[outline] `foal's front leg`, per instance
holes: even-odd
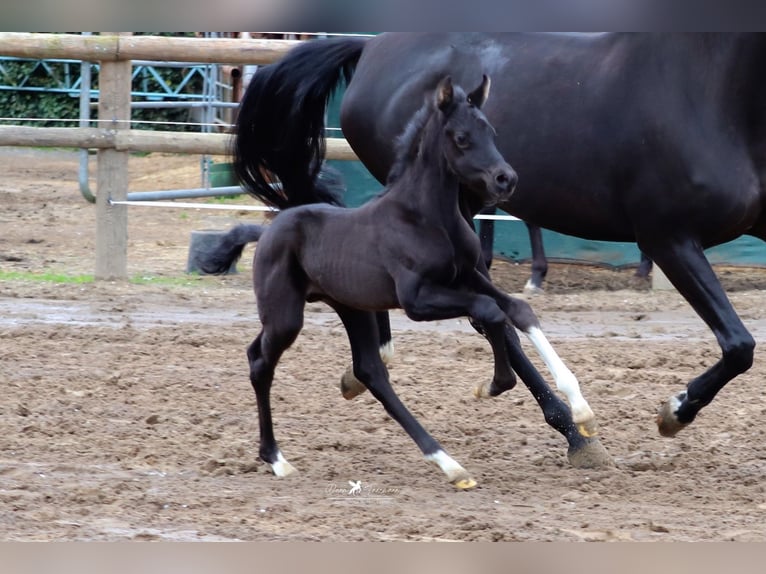
[[[498,300],[499,305],[503,307],[513,325],[525,334],[536,349],[553,377],[558,390],[565,395],[569,403],[573,420],[578,427],[578,431],[585,437],[595,436],[597,432],[597,424],[595,416],[590,406],[582,394],[579,383],[576,377],[563,361],[550,343],[542,330],[538,319],[526,302],[518,299],[508,297],[507,300]],[[480,386],[473,390],[476,397],[496,396],[508,389],[498,389],[485,386]]]
[[[493,298],[483,294],[456,289],[424,280],[413,273],[407,280],[400,280],[397,284],[397,293],[400,304],[408,317],[416,321],[427,321],[469,316],[472,321],[482,325],[483,333],[490,343],[494,357],[494,377],[490,385],[498,388],[511,389],[516,383],[516,378],[510,364],[504,333],[507,320],[506,314],[497,304]]]
[[[514,326],[524,332],[537,349],[555,379],[558,389],[564,393],[569,401],[571,409],[553,393],[546,382],[521,349],[517,335],[510,325],[506,330],[506,339],[512,367],[530,391],[542,410],[547,423],[566,437],[569,446],[568,459],[575,468],[596,468],[613,466],[611,458],[598,439],[596,418],[582,395],[576,378],[559,357],[541,330],[539,321],[529,305],[524,301],[510,297],[495,287],[484,274],[477,273],[475,287],[493,296],[506,313]],[[506,390],[495,385],[481,385],[474,392],[477,397],[496,396]],[[475,325],[480,332],[485,331],[482,325]]]

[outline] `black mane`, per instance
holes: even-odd
[[[424,130],[431,116],[436,110],[433,100],[429,95],[421,107],[411,118],[396,140],[394,147],[394,155],[395,159],[387,176],[386,185],[389,186],[400,178],[405,170],[417,157]],[[456,98],[464,97],[460,87],[454,86]]]

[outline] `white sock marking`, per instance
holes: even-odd
[[[581,392],[577,379],[557,354],[539,327],[531,327],[526,334],[541,356],[552,375],[558,389],[566,396],[572,410],[574,422],[578,423],[593,419],[594,415],[590,407]]]
[[[466,470],[443,450],[440,450],[432,454],[426,455],[425,458],[427,461],[435,463],[445,474],[450,481],[453,482],[458,479],[464,478],[468,476],[468,474]]]
[[[385,364],[389,364],[393,358],[394,354],[394,345],[392,339],[385,344],[380,347],[379,351],[381,358]]]
[[[285,477],[297,471],[289,462],[288,462],[279,450],[277,453],[277,460],[271,464],[272,472],[278,477]]]

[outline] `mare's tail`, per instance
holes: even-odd
[[[242,224],[234,227],[223,236],[218,244],[197,254],[196,262],[198,267],[206,274],[222,274],[227,272],[232,264],[239,260],[247,243],[258,241],[265,228],[264,226],[255,224]]]
[[[237,119],[233,151],[233,168],[242,186],[252,195],[269,205],[281,209],[303,204],[322,202],[340,205],[342,201],[339,193],[320,176],[325,156],[325,112],[329,99],[343,80],[349,83],[366,42],[365,38],[336,38],[309,41],[291,50],[281,61],[258,69],[249,84],[242,99]]]

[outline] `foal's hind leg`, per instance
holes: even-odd
[[[272,318],[272,314],[267,312],[260,314],[264,323],[264,328],[247,350],[247,354],[250,367],[250,380],[256,396],[259,419],[260,441],[259,455],[262,460],[270,465],[274,474],[279,477],[285,477],[297,471],[281,453],[274,436],[270,400],[270,392],[277,363],[284,351],[292,344],[302,328],[302,318],[303,300],[298,300],[299,306],[284,305]],[[264,319],[265,314],[270,319]],[[259,304],[259,309],[264,307]]]
[[[474,487],[476,483],[464,468],[447,454],[441,446],[422,426],[398,398],[390,383],[388,372],[380,356],[378,334],[374,314],[338,305],[334,306],[347,331],[352,352],[354,374],[383,406],[389,415],[400,424],[421,450],[425,459],[438,465],[453,485],[460,489],[468,489]]]
[[[387,366],[393,358],[394,348],[390,327],[390,318],[388,312],[384,311],[375,313],[377,325],[379,341],[379,349],[380,357]],[[354,376],[353,364],[346,371],[341,378],[340,387],[342,395],[345,399],[350,400],[367,390],[363,383]]]

